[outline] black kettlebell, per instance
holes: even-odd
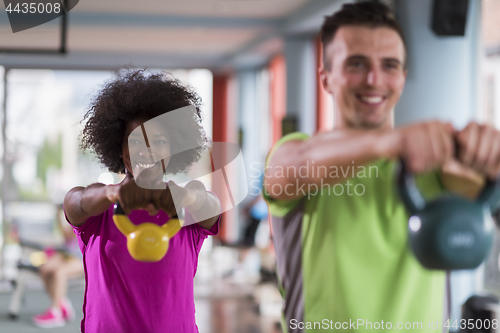
[[[477,267],[487,258],[494,240],[494,223],[492,217],[489,200],[497,189],[497,183],[488,180],[483,190],[475,201],[451,193],[447,193],[431,201],[426,202],[416,185],[414,176],[407,169],[402,159],[397,174],[397,183],[400,196],[411,215],[408,225],[409,229],[409,244],[413,253],[421,265],[429,269],[446,270],[472,269]]]

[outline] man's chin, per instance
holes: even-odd
[[[383,128],[386,122],[386,118],[384,119],[356,119],[355,121],[351,121],[347,122],[350,123],[350,127],[358,129],[364,129],[369,130]]]
[[[361,117],[358,121],[359,127],[363,129],[378,129],[383,127],[387,125],[387,121],[390,119],[390,115],[385,114],[383,115],[372,115],[365,117]]]
[[[361,121],[360,127],[363,129],[373,130],[374,129],[379,129],[383,127],[385,123],[385,121],[380,121],[376,122],[372,121],[363,121],[362,123]]]

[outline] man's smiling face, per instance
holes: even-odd
[[[369,27],[352,25],[353,26],[342,26],[337,32],[333,40],[326,45],[325,56],[329,68],[322,69],[321,74],[324,87],[329,93],[333,95],[335,108],[342,116],[343,123],[352,128],[379,128],[391,125],[391,114],[393,109],[400,97],[403,90],[406,76],[406,71],[404,67],[405,57],[405,50],[403,42],[395,30],[384,27],[373,28]]]

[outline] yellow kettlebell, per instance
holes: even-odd
[[[156,262],[162,259],[168,250],[169,244],[169,240],[181,229],[183,222],[176,215],[163,225],[159,226],[153,223],[146,222],[138,225],[134,225],[123,211],[119,203],[114,206],[113,220],[119,231],[127,237],[127,248],[131,256],[136,260],[144,262]]]

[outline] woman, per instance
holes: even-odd
[[[158,74],[148,76],[142,71],[129,71],[108,82],[93,101],[85,117],[86,122],[82,135],[82,148],[93,150],[102,163],[112,172],[125,172],[127,177],[118,185],[93,184],[86,187],[75,187],[65,196],[64,207],[67,218],[77,234],[84,257],[86,284],[83,307],[84,315],[81,325],[82,332],[197,332],[193,292],[193,278],[196,272],[198,254],[204,239],[209,235],[217,234],[220,208],[218,200],[198,182],[191,182],[185,188],[176,187],[176,203],[172,198],[174,183],[167,187],[163,182],[163,174],[182,172],[200,158],[201,151],[206,148],[207,139],[201,125],[200,100],[198,96],[175,79]],[[164,258],[156,263],[135,261],[127,251],[126,238],[115,226],[112,219],[113,207],[117,201],[134,224],[150,222],[162,225],[176,214],[176,206],[186,207],[186,224],[170,242],[168,251]],[[212,217],[193,224],[191,220],[199,211],[215,211]],[[180,145],[194,148],[178,153]],[[135,183],[139,180],[151,186],[141,187]],[[169,113],[176,114],[175,121],[168,120]],[[148,133],[143,136],[136,134],[148,128]],[[149,119],[163,119],[163,125]],[[188,105],[196,112],[190,114]]]

